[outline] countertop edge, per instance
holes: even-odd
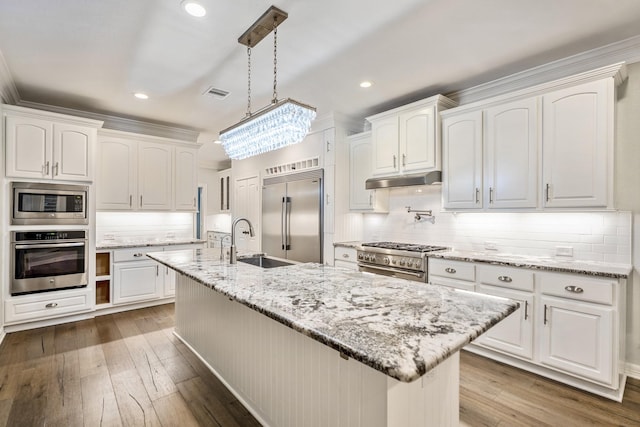
[[[178,240],[161,241],[147,242],[121,242],[110,244],[106,244],[103,242],[99,242],[96,246],[96,250],[104,250],[119,249],[141,247],[175,246],[181,245],[198,244],[206,244],[208,240],[196,239],[186,240],[182,241]]]

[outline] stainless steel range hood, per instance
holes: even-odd
[[[365,185],[366,190],[373,189],[410,186],[419,185],[429,185],[437,183],[441,183],[441,171],[433,171],[427,173],[408,175],[403,175],[387,177],[371,178],[366,180]]]

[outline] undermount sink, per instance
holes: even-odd
[[[271,258],[264,256],[256,256],[254,257],[242,258],[238,258],[237,261],[245,263],[264,268],[273,268],[286,266],[293,265],[293,263],[277,259]]]

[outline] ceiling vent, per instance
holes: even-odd
[[[225,99],[230,93],[230,92],[220,89],[214,87],[210,87],[202,94],[211,96],[218,99]]]

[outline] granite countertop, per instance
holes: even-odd
[[[348,241],[344,242],[336,242],[334,243],[334,247],[344,247],[348,248],[359,249],[361,245],[362,242],[358,241]]]
[[[232,266],[219,260],[219,251],[212,249],[198,249],[181,251],[148,253],[149,257],[256,311],[265,315],[389,376],[405,382],[413,381],[433,368],[509,314],[517,309],[518,303],[509,300],[456,290],[450,288],[365,273],[313,263],[307,263],[269,269],[264,269],[240,262]]]
[[[451,251],[430,252],[426,255],[431,258],[438,258],[462,261],[487,263],[495,265],[500,265],[527,268],[557,272],[563,272],[619,279],[628,277],[632,270],[632,266],[627,264],[618,264],[612,263],[584,261],[546,257],[523,255],[516,255],[468,251],[451,250]]]
[[[206,240],[192,238],[190,239],[181,239],[171,238],[173,239],[135,240],[104,240],[96,244],[96,249],[117,249],[139,247],[168,246],[174,245],[197,244],[206,244]]]

